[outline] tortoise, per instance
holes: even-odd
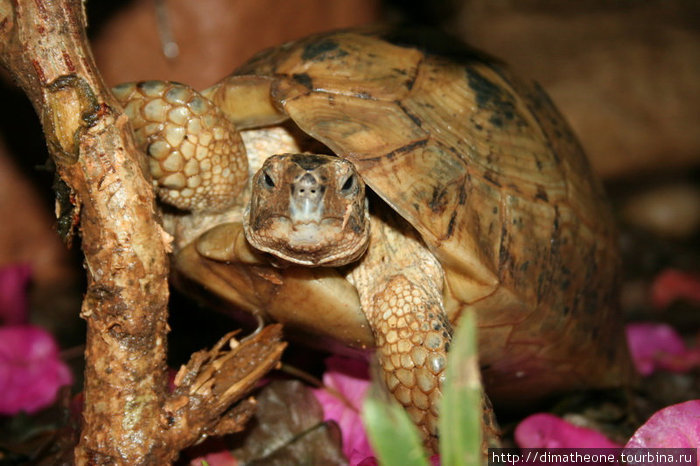
[[[466,47],[445,46],[420,34],[381,30],[347,30],[312,36],[259,53],[225,79],[200,94],[183,84],[156,82],[130,83],[114,89],[135,127],[137,138],[149,155],[151,171],[161,199],[176,208],[164,210],[164,225],[175,238],[173,264],[178,273],[241,309],[286,324],[306,340],[329,347],[376,348],[386,385],[429,439],[437,435],[437,406],[453,326],[465,312],[475,312],[478,321],[480,362],[486,391],[496,405],[509,406],[530,402],[564,390],[621,385],[629,366],[615,301],[619,262],[614,222],[603,191],[573,133],[543,90],[535,83],[515,77],[501,62]]]

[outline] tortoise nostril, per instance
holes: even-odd
[[[324,190],[324,186],[314,174],[308,172],[292,183],[292,196],[295,202],[300,202],[311,203],[308,205],[319,205],[322,201]]]

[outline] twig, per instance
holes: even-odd
[[[222,378],[216,357],[208,353],[195,357],[197,367],[188,368],[194,380],[204,373],[212,399],[205,399],[199,391],[177,395],[182,406],[173,407],[173,396],[167,394],[166,350],[168,286],[167,236],[157,222],[154,196],[143,156],[137,152],[126,117],[100,78],[86,39],[84,13],[81,0],[0,0],[0,59],[26,93],[42,121],[47,142],[59,174],[71,190],[79,216],[88,286],[80,315],[87,321],[86,364],[84,394],[83,428],[75,454],[76,464],[168,464],[177,457],[179,450],[202,435],[239,429],[251,408],[250,402],[226,411],[261,372],[274,366],[284,345],[279,340],[279,328],[252,340],[246,356],[258,366],[237,374],[243,379]],[[194,434],[183,434],[183,419]],[[217,380],[216,391],[209,381]]]

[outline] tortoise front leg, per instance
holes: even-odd
[[[112,91],[123,106],[135,131],[136,142],[149,156],[148,165],[161,201],[183,210],[195,212],[221,212],[242,203],[241,197],[249,177],[248,160],[243,142],[236,127],[219,108],[192,88],[183,84],[161,81],[120,84]]]
[[[427,443],[436,448],[434,440],[438,433],[438,407],[445,374],[447,353],[452,335],[451,327],[446,317],[440,301],[434,299],[431,292],[415,280],[408,278],[406,273],[400,273],[378,283],[384,289],[376,292],[371,298],[371,303],[364,311],[375,336],[378,358],[387,388],[405,408],[411,418],[422,431]]]
[[[438,430],[438,404],[445,375],[446,360],[452,335],[452,330],[442,302],[443,275],[440,264],[415,235],[406,234],[412,229],[406,225],[397,225],[404,220],[392,216],[389,222],[372,217],[370,244],[367,252],[359,264],[349,272],[348,279],[358,290],[362,307],[375,337],[377,356],[387,388],[404,407],[412,419],[421,430],[427,445],[436,450]]]
[[[375,338],[376,353],[386,387],[403,406],[422,434],[427,447],[436,452],[438,448],[438,411],[445,374],[447,357],[452,337],[452,327],[443,306],[443,271],[441,265],[404,220],[387,210],[381,217],[372,216],[370,244],[360,263],[348,273],[347,278],[357,288],[362,308]],[[489,400],[484,393],[482,405],[482,449],[485,454],[487,448],[500,446],[499,429]]]

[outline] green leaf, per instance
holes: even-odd
[[[395,401],[382,393],[381,389],[374,381],[364,401],[362,415],[366,430],[372,446],[378,457],[379,463],[384,466],[429,466],[419,432],[403,408]]]
[[[482,391],[478,361],[475,318],[472,312],[467,312],[461,318],[452,341],[447,364],[446,379],[443,385],[443,396],[440,407],[439,425],[441,464],[445,466],[470,466],[482,463],[481,450]]]

